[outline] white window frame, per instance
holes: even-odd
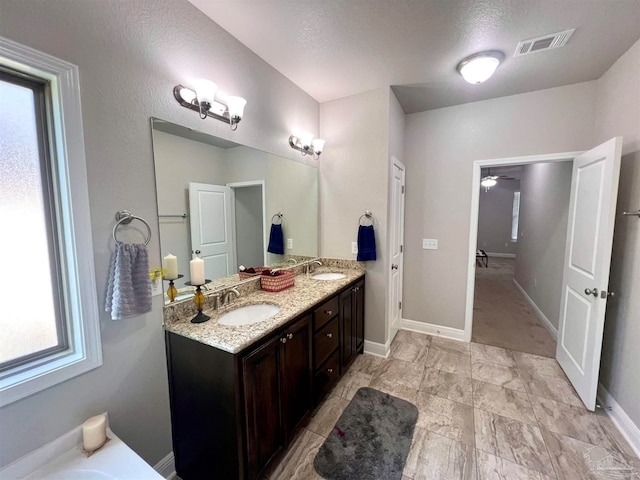
[[[11,403],[55,385],[102,365],[102,357],[91,228],[78,69],[74,65],[0,36],[0,64],[20,72],[49,81],[51,92],[51,118],[48,118],[53,175],[57,190],[56,205],[60,235],[60,261],[62,270],[64,298],[69,345],[68,349],[4,371],[0,376],[0,407]]]

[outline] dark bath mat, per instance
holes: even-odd
[[[314,460],[314,467],[319,474],[329,480],[386,480],[401,479],[404,467],[409,451],[418,414],[416,406],[406,401],[376,390],[364,387],[359,389],[335,425],[333,430],[320,449]]]

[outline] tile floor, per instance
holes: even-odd
[[[270,474],[269,479],[321,479],[312,467],[315,455],[359,387],[370,386],[414,403],[419,408],[419,417],[402,479],[454,480],[459,479],[541,480],[556,479],[619,479],[640,480],[640,462],[605,413],[592,413],[585,409],[555,360],[476,343],[464,343],[401,330],[393,342],[389,359],[362,354],[316,411],[282,460]]]

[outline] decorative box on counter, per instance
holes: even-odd
[[[262,272],[266,270],[271,270],[267,267],[264,266],[260,267],[254,267],[247,269],[243,271],[238,271],[240,280],[255,277],[262,274]]]
[[[262,274],[260,278],[261,280],[261,286],[262,290],[270,292],[278,292],[291,287],[295,285],[295,272],[292,270],[279,270],[270,274]]]

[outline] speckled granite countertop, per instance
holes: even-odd
[[[323,300],[331,296],[353,281],[365,275],[365,270],[361,268],[341,268],[334,266],[324,266],[315,270],[313,274],[325,272],[338,272],[346,274],[346,278],[328,281],[316,280],[310,275],[300,274],[296,276],[294,287],[275,293],[258,290],[234,300],[228,305],[218,310],[210,309],[203,312],[212,318],[202,324],[194,324],[190,322],[191,316],[174,320],[165,317],[164,329],[169,331],[231,353],[237,353],[241,351]],[[280,311],[274,316],[264,321],[250,325],[240,326],[231,326],[219,325],[218,320],[221,315],[236,308],[243,306],[264,303],[275,304],[280,307]]]

